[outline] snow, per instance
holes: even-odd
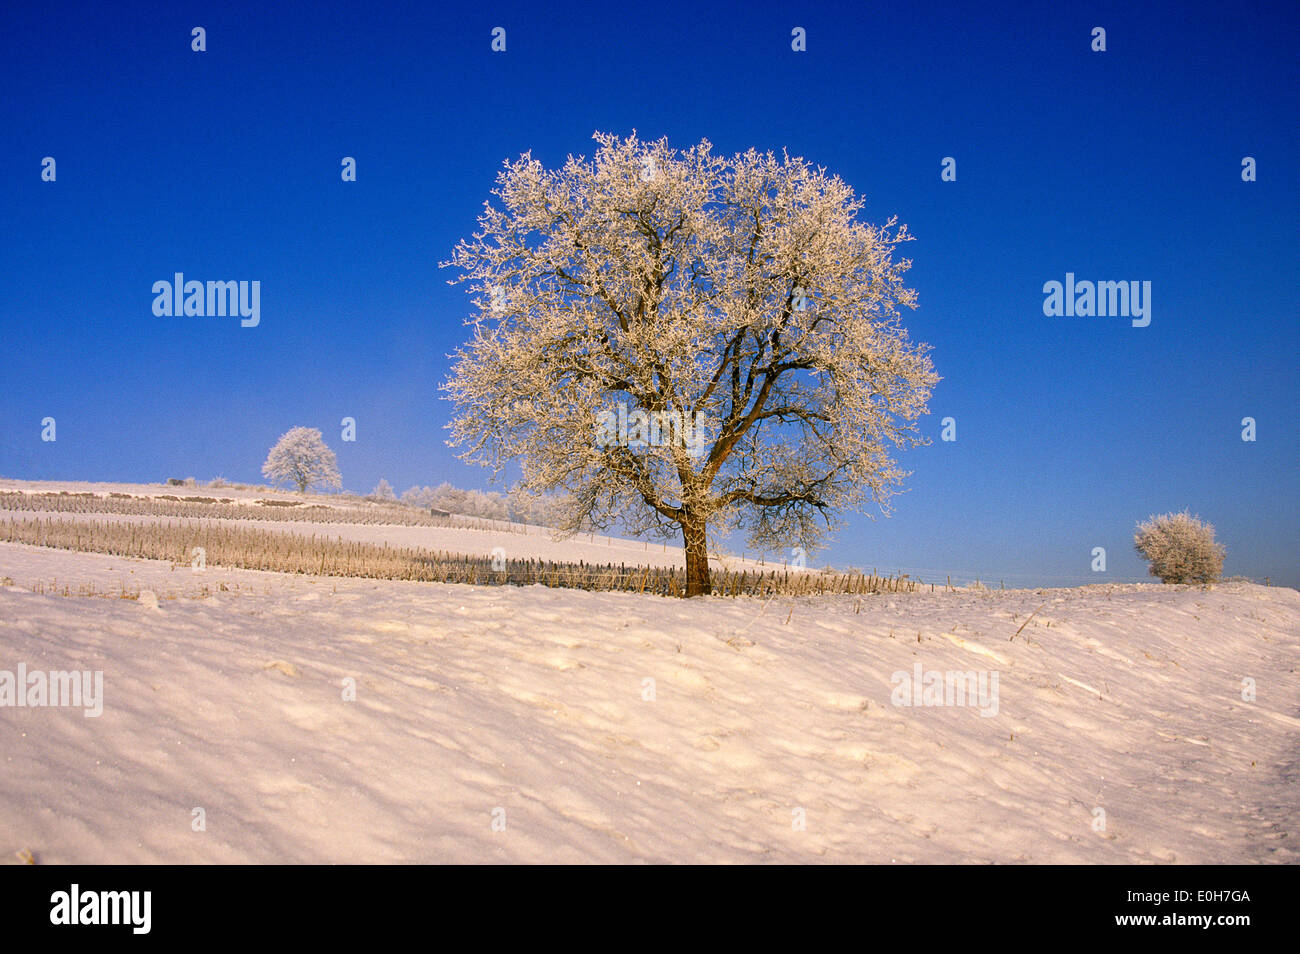
[[[321,523],[299,520],[222,520],[222,524],[243,526],[258,530],[405,547],[474,556],[490,556],[499,546],[510,560],[541,560],[663,567],[685,567],[683,547],[675,544],[581,533],[569,539],[556,539],[551,528],[469,517],[475,528],[415,526],[361,523]],[[356,505],[324,495],[303,495],[281,492],[242,491],[229,488],[190,488],[159,485],[24,481],[0,478],[0,492],[15,491],[31,494],[60,493],[128,494],[135,497],[196,496],[231,499],[233,503],[251,506],[259,499],[296,501],[311,505],[324,504],[344,511],[358,509]],[[205,519],[116,514],[0,510],[0,520],[37,516],[67,521],[150,523],[167,522],[179,524]],[[776,560],[761,561],[716,550],[710,553],[711,567],[730,570],[803,572],[806,568]],[[480,525],[500,527],[492,530],[476,528]]]
[[[240,526],[261,531],[378,544],[482,557],[490,556],[499,547],[510,560],[540,559],[561,562],[585,561],[590,564],[620,564],[657,567],[684,567],[684,556],[681,546],[582,534],[568,540],[556,540],[545,528],[529,527],[522,533],[500,530],[367,524],[318,523],[309,521],[237,520],[223,519],[218,522],[224,526]],[[37,510],[33,511],[0,511],[0,520],[34,518],[101,523],[118,522],[145,525],[167,522],[177,525],[211,522],[200,518],[166,518],[120,514],[86,514]],[[806,572],[802,567],[771,562],[763,564],[755,560],[715,553],[710,556],[711,567],[730,570]]]
[[[556,539],[550,528],[471,517],[475,528],[256,519],[242,520],[221,519],[222,524],[243,526],[265,532],[276,532],[477,556],[491,556],[496,547],[504,550],[507,559],[684,568],[684,553],[681,545],[582,533],[568,539]],[[158,485],[77,482],[50,482],[0,479],[0,492],[21,492],[30,494],[93,493],[104,498],[113,492],[137,497],[192,496],[229,499],[234,503],[252,507],[258,499],[294,501],[310,505],[323,504],[344,511],[360,509],[356,504],[322,495],[199,487],[193,488]],[[0,510],[0,520],[33,517],[70,521],[185,524],[201,521],[205,518],[156,517],[144,515]],[[716,550],[710,553],[711,567],[730,570],[803,572],[805,568],[777,560],[761,561]],[[495,526],[501,529],[478,529],[477,526]]]
[[[200,483],[191,486],[181,485],[86,481],[48,481],[11,478],[0,478],[0,492],[21,492],[34,494],[91,493],[101,496],[117,493],[148,497],[175,496],[199,496],[230,499],[235,503],[253,504],[257,499],[271,499],[312,503],[334,503],[339,501],[326,495],[302,495],[286,490],[257,488],[247,485],[243,489],[231,486],[215,487]]]
[[[676,600],[631,594],[316,578],[210,567],[201,573],[160,563],[0,543],[0,670],[102,670],[104,713],[94,719],[73,708],[0,708],[0,856],[31,850],[40,863],[423,862],[887,862],[1180,863],[1297,862],[1300,593],[1238,582],[1205,589],[1144,584],[864,597]],[[993,670],[1000,677],[996,716],[968,707],[893,706],[893,674],[927,670]],[[1256,701],[1242,700],[1244,678],[1256,680]],[[207,830],[193,831],[194,809],[201,807]],[[355,680],[355,701],[344,701],[346,679]]]

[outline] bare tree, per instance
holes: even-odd
[[[922,444],[915,426],[937,381],[924,344],[912,344],[899,320],[899,306],[915,308],[915,292],[901,283],[910,260],[894,260],[895,246],[912,238],[892,217],[882,228],[857,221],[864,204],[847,184],[800,159],[755,152],[715,158],[707,140],[687,150],[599,133],[593,160],[570,156],[560,169],[548,169],[528,154],[505,164],[493,192],[502,205],[485,204],[477,233],[457,245],[449,262],[473,295],[472,340],[458,351],[445,391],[457,405],[449,444],[466,448],[461,456],[497,469],[518,458],[526,492],[568,491],[561,531],[622,521],[633,533],[683,534],[689,596],[709,593],[708,530],[743,529],[755,548],[815,547],[843,511],[871,499],[886,513],[893,488],[905,475],[890,457],[891,448]]]
[[[263,475],[274,481],[287,481],[295,484],[300,492],[305,492],[308,487],[318,483],[336,489],[342,487],[335,454],[323,441],[321,433],[317,428],[295,427],[284,434],[272,448],[262,468]]]

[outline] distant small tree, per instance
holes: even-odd
[[[431,507],[433,493],[431,488],[414,485],[403,492],[400,498],[401,502],[409,506],[423,508]]]
[[[462,514],[469,514],[471,509],[468,502],[468,492],[445,482],[432,490],[432,498],[436,506],[453,513]]]
[[[396,495],[392,487],[386,479],[382,478],[371,492],[370,497],[378,500],[387,501],[396,501]]]
[[[305,492],[308,487],[318,484],[335,489],[341,488],[341,480],[335,455],[323,442],[320,430],[306,427],[295,427],[284,434],[272,448],[262,468],[262,474],[274,481],[286,481],[296,485],[300,492]]]
[[[1170,513],[1152,517],[1137,526],[1134,540],[1137,551],[1150,562],[1149,573],[1165,583],[1210,583],[1220,579],[1226,547],[1215,542],[1213,526],[1184,511],[1176,514]]]
[[[530,494],[518,487],[514,487],[507,494],[508,519],[521,523],[546,527],[556,527],[562,522],[564,513],[572,504],[563,493],[555,491],[538,494]]]

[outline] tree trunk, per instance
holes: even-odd
[[[703,520],[688,514],[682,522],[686,562],[686,596],[691,597],[711,594],[711,589],[707,551],[706,526]]]

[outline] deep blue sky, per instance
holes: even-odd
[[[1137,519],[1186,506],[1214,523],[1230,551],[1225,571],[1300,585],[1297,350],[1297,14],[1295,4],[1032,4],[745,3],[656,3],[618,12],[577,4],[7,4],[0,25],[0,187],[3,390],[0,394],[0,476],[153,482],[176,475],[258,482],[268,446],[291,425],[319,426],[338,455],[346,488],[367,491],[383,476],[400,490],[417,483],[488,487],[486,471],[459,463],[443,442],[451,407],[436,391],[465,332],[466,295],[437,264],[471,230],[502,161],[529,150],[550,166],[591,149],[595,129],[688,145],[708,137],[717,152],[787,148],[839,174],[867,198],[871,222],[897,214],[918,238],[906,247],[921,308],[904,316],[914,338],[931,343],[940,382],[923,426],[935,443],[900,458],[914,472],[890,519],[855,516],[816,561],[1043,585],[1147,579],[1130,540]],[[155,318],[151,285],[179,270],[192,278],[261,280],[261,326],[244,329],[235,318]],[[1134,329],[1126,318],[1045,318],[1041,285],[1070,271],[1082,279],[1152,281],[1152,324]],[[1092,547],[1108,548],[1108,573],[1090,572]],[[343,416],[358,419],[357,443],[338,441]],[[340,182],[341,157],[357,158],[358,182]],[[507,53],[489,51],[492,27],[507,28]],[[207,53],[190,51],[191,27],[207,28]],[[938,441],[942,417],[957,419],[957,442]],[[808,52],[790,51],[792,27],[807,28]],[[1258,182],[1241,181],[1241,157],[1257,158]],[[942,157],[957,158],[957,182],[940,182]],[[42,417],[57,418],[57,442],[40,441]],[[40,181],[42,157],[56,157],[57,182]],[[1107,29],[1107,52],[1091,52],[1092,27]],[[1258,441],[1241,441],[1242,417],[1257,419]]]

